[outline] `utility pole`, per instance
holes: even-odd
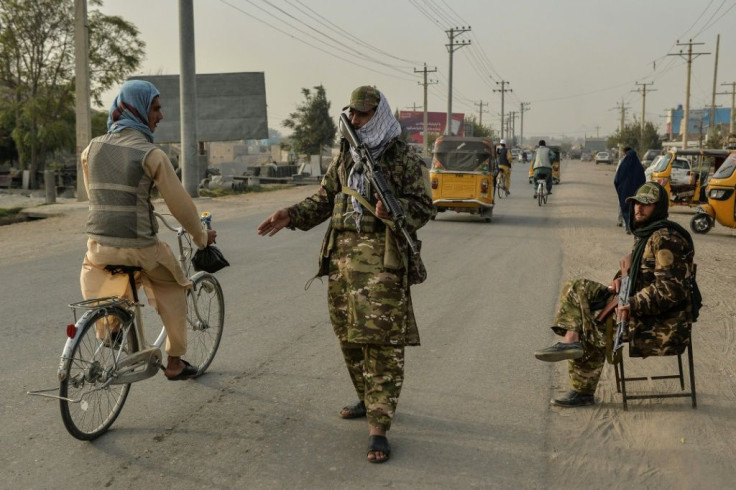
[[[517,113],[514,111],[510,111],[509,114],[509,127],[510,133],[508,137],[508,139],[511,143],[509,144],[513,144],[514,139],[515,135],[515,124]]]
[[[448,135],[452,135],[451,123],[452,119],[452,90],[453,68],[453,55],[454,51],[462,47],[470,44],[470,40],[464,40],[460,42],[455,42],[455,36],[471,30],[471,26],[460,28],[456,27],[444,32],[446,32],[450,40],[449,44],[446,44],[449,54],[448,94],[448,104],[445,134]]]
[[[197,163],[198,145],[197,137],[196,84],[194,29],[193,0],[179,0],[179,28],[180,50],[180,99],[181,133],[180,167],[182,171],[182,181],[187,192],[193,197],[198,197],[199,171]]]
[[[524,116],[524,112],[530,108],[530,103],[526,102],[521,102],[520,105],[520,146],[523,147],[523,140],[524,142],[523,135],[523,128]]]
[[[482,116],[484,112],[488,114],[488,110],[483,111],[483,106],[486,105],[486,106],[489,104],[483,102],[483,101],[478,102],[480,103],[474,103],[474,105],[479,106],[479,125],[482,126]]]
[[[646,103],[647,85],[653,85],[653,82],[645,83],[647,82],[640,83],[636,81],[636,85],[642,87],[634,91],[642,93],[642,104],[641,127],[641,140],[640,144],[644,145],[643,144],[645,128],[645,115]],[[651,89],[648,91],[656,91],[656,89]],[[622,125],[622,132],[623,130],[623,123]]]
[[[408,109],[412,109],[413,112],[416,112],[417,110],[417,108],[422,108],[422,106],[417,106],[416,102],[414,102],[412,106],[405,107]]]
[[[512,89],[506,89],[505,86],[510,82],[502,80],[500,82],[496,82],[496,84],[501,86],[501,89],[494,89],[493,92],[501,92],[501,132],[500,132],[502,139],[504,136],[504,98],[505,92],[512,92]]]
[[[620,112],[620,124],[619,135],[623,134],[625,123],[625,116],[627,107],[626,106],[623,97],[619,106],[618,104],[615,109],[618,109]],[[621,143],[618,144],[619,155],[623,154],[622,153],[622,148],[623,148]],[[598,126],[596,126],[596,131],[598,130]],[[614,109],[609,109],[612,110]]]
[[[690,88],[691,82],[691,71],[693,58],[702,55],[709,54],[711,53],[693,53],[692,47],[695,45],[702,45],[705,43],[693,43],[691,38],[688,43],[680,43],[677,40],[677,46],[688,46],[687,57],[682,53],[681,49],[679,53],[670,53],[669,56],[679,56],[687,60],[686,96],[685,101],[684,112],[681,131],[682,131],[682,141],[683,149],[687,148],[688,133],[689,115]]]
[[[734,113],[735,109],[736,101],[736,81],[729,83],[721,83],[721,85],[731,85],[731,92],[721,92],[717,95],[731,95],[731,105],[729,121],[729,134],[734,134],[734,121],[736,118]]]
[[[76,189],[77,201],[82,202],[88,199],[84,182],[81,161],[81,153],[87,146],[91,139],[90,85],[88,55],[89,51],[88,42],[87,0],[75,0],[75,29],[74,33],[75,41],[75,91],[76,139],[76,154],[77,158]]]
[[[709,121],[709,128],[713,128],[715,124],[715,117],[716,107],[715,102],[717,77],[719,56],[720,34],[718,34],[717,37],[716,50],[714,68],[714,73],[712,95],[712,99],[710,116]]]
[[[423,72],[423,82],[417,82],[423,86],[423,95],[424,99],[423,112],[423,148],[424,156],[429,156],[428,139],[428,98],[427,100],[428,85],[439,83],[436,81],[428,81],[427,74],[438,71],[436,67],[432,69],[428,69],[425,62],[422,70],[413,69],[415,73]]]

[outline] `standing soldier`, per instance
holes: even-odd
[[[413,276],[406,243],[397,240],[383,222],[389,218],[386,206],[375,196],[357,153],[342,139],[339,155],[332,162],[317,193],[297,204],[277,211],[258,226],[259,235],[273,235],[284,228],[308,230],[329,219],[329,226],[322,245],[317,277],[328,275],[328,302],[330,318],[341,348],[348,371],[359,399],[357,403],[344,407],[339,415],[345,419],[367,417],[369,426],[368,462],[381,464],[390,458],[390,447],[385,434],[390,428],[403,382],[405,346],[419,345],[419,336],[411,301],[410,286],[424,280]],[[401,129],[384,95],[372,86],[360,86],[352,92],[349,105],[344,108],[358,136],[380,168],[405,213],[407,229],[413,234],[428,221],[433,211],[431,195],[423,161],[399,139]]]

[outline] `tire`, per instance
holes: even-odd
[[[707,214],[703,213],[699,213],[694,215],[690,222],[690,227],[693,232],[700,234],[704,234],[708,232],[713,226],[713,219]]]
[[[544,192],[541,186],[538,186],[537,189],[537,195],[538,205],[541,206],[542,206],[543,201],[544,197],[543,198]]]
[[[198,369],[196,376],[202,375],[210,365],[218,349],[222,337],[224,322],[224,299],[221,287],[214,275],[207,273],[202,273],[195,276],[192,280],[193,286],[187,291],[187,360]]]
[[[109,372],[115,355],[120,354],[121,350],[105,347],[103,341],[97,338],[95,325],[98,321],[108,326],[117,323],[124,325],[133,321],[129,313],[123,309],[113,307],[96,311],[82,327],[82,332],[72,350],[71,357],[61,382],[59,391],[62,420],[69,433],[74,437],[81,440],[93,440],[106,432],[120,414],[130,389],[130,384],[112,384],[102,387],[107,381]],[[135,352],[139,346],[133,328],[122,344],[122,352]],[[82,400],[78,403],[70,402],[68,398]]]
[[[505,184],[505,176],[501,173],[500,172],[496,180],[496,196],[500,198],[502,198],[506,197]]]

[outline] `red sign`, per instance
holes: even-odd
[[[424,113],[421,111],[399,111],[399,121],[403,129],[409,133],[411,143],[423,144],[423,121]],[[440,135],[444,134],[446,125],[447,113],[441,112],[427,112],[427,122],[428,135],[433,134]],[[452,134],[456,136],[464,136],[465,125],[464,124],[464,113],[452,113]]]

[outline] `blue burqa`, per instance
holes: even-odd
[[[626,198],[633,196],[636,192],[638,188],[644,184],[646,180],[644,169],[635,151],[627,151],[616,172],[614,179],[614,185],[616,190],[623,219],[626,220],[626,228],[630,230],[629,215],[629,203],[626,202]]]

